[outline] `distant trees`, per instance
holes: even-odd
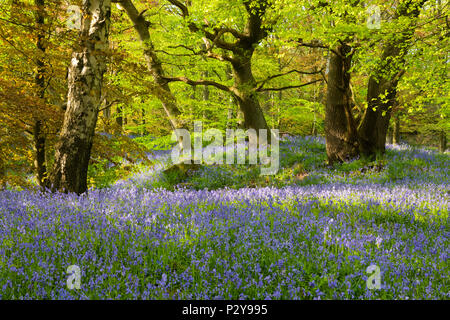
[[[443,2],[418,0],[372,1],[381,11],[381,29],[367,29],[367,3],[362,1],[313,1],[241,0],[150,1],[138,0],[82,0],[82,29],[78,38],[74,39],[75,32],[67,29],[67,5],[65,1],[13,0],[0,8],[0,187],[7,182],[25,184],[25,177],[12,177],[14,171],[34,172],[39,185],[61,191],[82,193],[86,190],[88,166],[103,157],[114,162],[110,151],[116,146],[104,136],[94,134],[104,130],[123,142],[127,133],[165,135],[178,128],[189,128],[191,120],[201,118],[211,125],[225,129],[243,121],[244,127],[258,129],[276,127],[285,132],[308,134],[326,134],[328,163],[346,161],[360,155],[371,158],[384,152],[389,123],[393,129],[393,141],[398,143],[400,114],[402,134],[409,130],[433,137],[433,143],[445,151],[449,132],[448,75],[448,16]],[[122,10],[115,10],[111,19],[111,3],[119,4]],[[130,152],[120,145],[122,155]]]

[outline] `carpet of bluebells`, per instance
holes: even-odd
[[[380,171],[374,166],[358,167],[347,164],[333,168],[324,167],[324,143],[320,138],[287,138],[281,144],[281,167],[285,168],[294,161],[301,162],[308,174],[303,180],[284,185],[249,188],[223,188],[227,181],[240,178],[227,173],[225,168],[213,166],[204,168],[196,177],[197,181],[226,181],[216,189],[196,189],[180,186],[171,191],[158,187],[162,165],[139,173],[108,188],[91,190],[83,195],[41,193],[34,190],[0,192],[0,299],[446,299],[450,298],[449,265],[449,155],[425,149],[414,149],[405,145],[388,146],[384,167]],[[69,290],[67,286],[67,267],[77,265],[81,270],[81,288]],[[381,289],[369,289],[366,282],[370,274],[365,271],[371,264],[380,267]]]

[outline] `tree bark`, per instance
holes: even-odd
[[[393,144],[393,129],[391,125],[388,129],[388,133],[387,140],[389,144]]]
[[[123,126],[123,111],[121,106],[117,106],[116,112],[117,114],[116,119],[116,123],[120,129],[120,131],[122,130]]]
[[[251,128],[256,130],[259,135],[259,129],[269,129],[259,102],[256,90],[257,84],[252,72],[252,67],[251,62],[255,47],[259,42],[267,36],[267,31],[263,26],[263,16],[265,15],[268,5],[268,1],[262,1],[258,2],[258,7],[252,7],[251,1],[243,1],[249,16],[244,31],[245,37],[239,38],[237,45],[233,52],[233,59],[230,61],[232,66],[235,83],[235,93],[240,110],[243,111],[245,128],[247,129]]]
[[[380,75],[386,70],[392,67],[390,61],[401,58],[400,64],[403,65],[403,59],[405,52],[401,47],[399,43],[387,45],[383,53],[381,63],[377,70],[377,74],[373,75],[369,78],[367,100],[368,107],[366,109],[358,130],[358,135],[361,154],[373,159],[377,153],[384,153],[387,133],[393,107],[395,103],[397,90],[397,85],[402,72],[400,71],[391,78],[386,78]]]
[[[329,164],[347,161],[357,156],[358,152],[357,134],[355,122],[351,110],[352,103],[350,85],[350,69],[352,57],[351,48],[345,44],[341,44],[336,48],[335,53],[331,53],[330,64],[328,78],[327,100],[325,114],[325,124],[326,146],[327,155]]]
[[[446,132],[444,131],[440,131],[439,138],[439,148],[440,152],[445,152],[447,148],[447,141]]]
[[[239,106],[244,116],[244,124],[246,129],[252,128],[258,131],[260,129],[268,129],[268,127],[255,90],[257,85],[252,72],[251,65],[251,57],[253,53],[253,49],[248,49],[246,53],[239,56],[235,56],[235,61],[232,62],[233,74],[235,82],[235,88],[234,93]]]
[[[398,114],[396,114],[394,123],[393,134],[393,144],[399,144],[400,140],[400,118]]]
[[[79,51],[73,53],[68,75],[68,98],[67,107],[55,154],[55,165],[51,176],[52,189],[64,192],[74,192],[82,195],[87,189],[87,174],[94,134],[101,102],[101,94],[104,74],[106,69],[108,42],[111,10],[111,0],[82,0],[82,14]]]
[[[375,73],[369,78],[367,100],[368,106],[358,129],[358,135],[361,154],[373,159],[377,153],[384,153],[385,149],[386,137],[393,106],[395,102],[397,91],[397,85],[400,78],[404,73],[403,68],[407,51],[407,43],[412,38],[414,31],[414,27],[408,26],[400,33],[396,40],[390,41],[385,45],[380,63],[377,67]],[[425,1],[406,1],[399,5],[396,15],[399,17],[417,18],[420,12],[421,7]],[[382,76],[390,71],[390,76]]]
[[[229,101],[229,106],[227,112],[227,119],[226,128],[232,129],[230,128],[234,127],[232,125],[232,121],[234,117],[234,111],[236,107],[236,97],[232,94],[230,94]],[[229,64],[227,64],[226,67],[225,73],[227,80],[231,80],[233,76],[232,74],[232,70]]]
[[[35,0],[36,10],[36,19],[35,17],[37,32],[36,46],[38,51],[37,53],[35,83],[37,87],[37,95],[42,101],[45,97],[45,64],[43,59],[46,49],[44,42],[44,26],[45,4],[45,0]],[[35,116],[33,131],[33,135],[35,154],[35,166],[37,182],[42,189],[49,185],[46,180],[46,173],[47,173],[45,152],[46,148],[46,136],[42,129],[43,123],[39,116]]]
[[[210,91],[208,86],[206,84],[204,87],[203,85],[203,89],[202,93],[203,97],[203,101],[208,102],[210,98]],[[206,78],[209,76],[208,70],[203,73],[203,77]]]

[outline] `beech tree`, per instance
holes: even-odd
[[[167,77],[168,82],[182,81],[191,85],[209,85],[231,93],[237,102],[244,116],[244,124],[246,128],[261,129],[269,129],[258,98],[258,92],[269,91],[278,91],[295,88],[299,88],[323,80],[321,79],[298,85],[294,84],[289,86],[277,88],[263,87],[272,79],[295,72],[302,74],[319,74],[320,71],[303,72],[296,70],[291,70],[285,73],[268,76],[266,79],[257,82],[254,76],[252,68],[252,58],[256,47],[267,37],[277,20],[276,15],[269,16],[268,11],[275,2],[268,0],[245,0],[238,3],[244,7],[245,17],[242,29],[220,23],[214,24],[205,18],[203,23],[195,21],[191,16],[189,4],[185,5],[179,0],[169,0],[169,2],[179,9],[180,15],[185,19],[191,33],[202,34],[204,49],[197,52],[209,58],[229,63],[231,65],[234,84],[233,86],[227,86],[219,82],[206,80],[195,81],[184,77]]]
[[[392,109],[396,99],[397,87],[399,81],[404,72],[405,58],[407,54],[421,8],[426,1],[411,0],[397,1],[391,4],[395,14],[386,21],[392,24],[383,34],[362,29],[358,20],[361,10],[365,10],[365,5],[360,1],[356,0],[343,4],[341,8],[332,7],[329,3],[320,1],[311,7],[312,10],[317,10],[316,14],[326,14],[330,20],[330,26],[322,33],[318,32],[312,37],[323,36],[308,43],[299,40],[299,45],[324,48],[330,52],[325,129],[327,155],[329,164],[346,161],[361,155],[368,157],[373,159],[377,153],[383,153],[385,149],[386,138]],[[367,100],[364,114],[355,117],[354,107],[355,103],[351,82],[351,75],[354,71],[354,56],[356,52],[375,47],[378,41],[383,44],[382,53],[378,63],[370,72],[367,94]]]
[[[350,70],[352,59],[352,48],[343,41],[331,53],[328,76],[327,99],[325,113],[325,126],[326,148],[329,163],[342,162],[352,159],[359,154],[356,126],[352,111],[352,94],[350,86],[351,75]]]
[[[263,17],[268,9],[269,1],[243,1],[248,16],[244,30],[241,31],[233,28],[212,26],[208,22],[204,24],[198,24],[190,19],[189,6],[185,5],[180,1],[176,0],[170,0],[168,1],[178,8],[182,17],[189,20],[188,24],[189,28],[192,32],[201,32],[204,37],[205,53],[207,57],[229,62],[232,67],[235,84],[232,88],[216,82],[194,81],[188,79],[184,77],[177,77],[167,78],[168,81],[183,81],[189,84],[195,85],[204,84],[211,85],[223,90],[231,92],[235,97],[244,116],[244,121],[246,128],[261,129],[268,129],[268,126],[255,91],[257,84],[252,71],[252,65],[251,61],[256,45],[267,36],[270,25],[263,25]],[[231,34],[236,41],[232,42],[224,39],[224,34]],[[228,53],[221,54],[214,51],[214,47],[220,48]]]
[[[176,99],[169,86],[169,81],[166,79],[161,62],[156,53],[150,35],[149,29],[150,23],[145,18],[142,13],[139,13],[131,0],[116,0],[115,2],[119,4],[119,6],[125,10],[135,29],[138,34],[143,47],[143,52],[146,62],[148,70],[151,74],[155,82],[156,86],[154,93],[156,97],[160,100],[167,116],[173,129],[185,128],[185,126],[180,118],[181,112],[178,107]]]
[[[397,32],[401,35],[396,35],[386,41],[382,53],[381,59],[374,72],[369,78],[367,98],[367,107],[358,130],[358,138],[361,154],[372,158],[378,153],[385,153],[386,138],[393,107],[397,96],[397,86],[401,76],[404,74],[405,57],[410,46],[409,42],[413,36],[414,32],[415,20],[418,16],[423,5],[427,1],[416,1],[412,0],[399,3],[398,8],[393,19],[398,19],[401,17],[407,18],[405,25]]]

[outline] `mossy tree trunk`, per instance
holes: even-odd
[[[347,161],[358,155],[358,146],[356,126],[351,109],[352,105],[350,85],[350,70],[352,58],[352,48],[345,43],[341,43],[331,54],[328,78],[327,100],[325,114],[325,124],[326,150],[329,164]]]

